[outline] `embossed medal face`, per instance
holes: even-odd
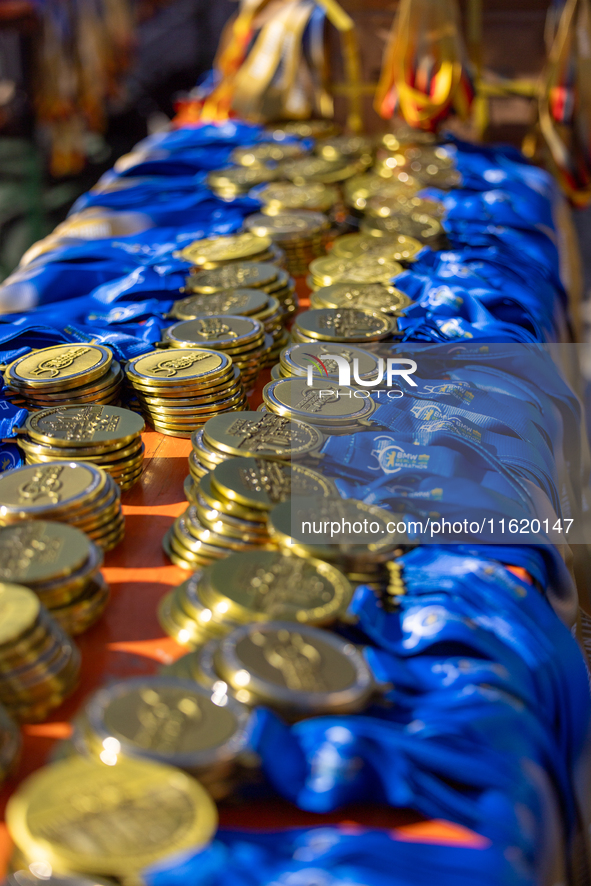
[[[107,372],[112,362],[112,353],[106,348],[96,345],[72,343],[45,348],[26,355],[18,359],[7,368],[5,375],[7,382],[20,386],[24,384],[30,387],[57,389],[89,382]]]
[[[316,259],[310,264],[310,271],[315,282],[320,286],[327,286],[334,283],[347,282],[371,283],[376,282],[387,284],[402,272],[402,266],[396,261],[389,261],[371,256],[363,256],[353,259],[329,256]]]
[[[281,709],[316,712],[350,709],[354,710],[364,706],[371,692],[372,681],[369,669],[354,646],[332,633],[308,626],[294,626],[290,622],[274,622],[251,624],[237,629],[220,642],[215,659],[217,672],[234,688],[238,700],[248,697],[248,703],[268,703]]]
[[[393,234],[403,234],[412,236],[424,243],[429,244],[442,235],[442,226],[438,220],[418,211],[411,214],[401,213],[397,214],[390,211],[388,205],[381,201],[377,201],[361,224],[361,232],[374,237],[389,236]]]
[[[167,341],[185,342],[214,346],[220,343],[230,346],[245,346],[251,341],[263,334],[263,328],[259,321],[251,318],[232,315],[213,315],[180,322],[165,331],[165,337]]]
[[[374,313],[355,308],[327,308],[307,311],[299,315],[296,321],[297,328],[310,338],[323,340],[352,341],[378,341],[390,336],[395,330],[395,322],[383,313]]]
[[[389,313],[398,313],[404,308],[412,304],[412,300],[401,291],[392,286],[387,286],[379,283],[356,284],[352,283],[339,283],[316,290],[311,297],[315,307],[337,308],[344,307],[353,307],[373,311],[383,311]]]
[[[206,763],[204,752],[213,751],[227,743],[235,734],[239,726],[239,708],[231,703],[221,707],[211,701],[210,693],[188,682],[162,677],[152,677],[127,680],[100,691],[91,700],[87,708],[87,715],[90,726],[101,740],[110,735],[121,743],[123,754],[145,753],[164,762],[178,761],[176,765],[182,765],[184,756],[186,762],[199,763],[199,755],[205,758],[200,762]]]
[[[195,275],[188,278],[186,282],[188,290],[197,293],[208,294],[235,288],[264,288],[276,281],[280,272],[277,266],[269,263],[247,262],[246,261],[210,270],[202,271]]]
[[[267,307],[269,298],[266,293],[255,289],[240,288],[233,290],[228,290],[213,294],[205,295],[196,295],[182,300],[174,304],[171,313],[179,319],[188,320],[200,316],[222,314],[226,313],[230,314],[251,315],[262,311]]]
[[[244,412],[239,415],[225,414],[211,419],[203,428],[204,441],[216,449],[231,455],[292,457],[304,454],[318,449],[323,441],[323,437],[321,433],[309,425],[276,415],[256,412]]]
[[[345,610],[350,600],[352,589],[344,575],[329,565],[320,561],[286,556],[278,551],[254,551],[239,553],[213,564],[205,570],[201,584],[201,599],[216,612],[216,606],[221,604],[230,618],[243,623],[258,620],[284,620],[315,624],[329,623]]]
[[[182,383],[186,381],[205,382],[227,372],[231,364],[226,355],[200,348],[179,349],[173,351],[159,350],[136,357],[128,363],[127,372],[138,378],[140,382],[144,380],[154,386],[161,385],[165,387],[175,383]]]
[[[11,526],[0,528],[0,580],[27,585],[28,582],[51,581],[70,575],[82,567],[89,555],[91,545],[86,535],[78,529],[62,523],[35,520],[22,522]]]
[[[46,861],[55,868],[118,877],[130,876],[165,856],[186,850],[195,850],[208,844],[217,826],[217,815],[214,803],[199,782],[177,769],[152,762],[127,759],[112,767],[79,755],[42,768],[28,778],[11,798],[7,812],[7,821],[10,833],[21,851],[39,861]]]
[[[144,429],[144,423],[141,417],[129,410],[113,406],[91,405],[71,405],[52,408],[39,411],[28,416],[25,425],[25,429],[33,440],[57,446],[72,447],[84,447],[94,444],[130,440],[139,435]]]
[[[197,241],[181,251],[181,257],[185,260],[198,265],[214,261],[233,261],[239,259],[247,259],[253,255],[257,255],[267,250],[271,244],[271,240],[262,238],[251,233],[244,233]]]
[[[31,590],[16,584],[0,582],[0,646],[15,641],[33,627],[39,615],[40,609],[39,599]]]
[[[317,425],[330,425],[357,421],[368,418],[375,410],[375,402],[366,396],[367,392],[353,388],[337,385],[330,381],[316,381],[310,387],[305,378],[286,378],[269,383],[263,390],[263,399],[268,408],[283,415],[289,415]]]
[[[321,213],[305,210],[289,211],[281,212],[276,215],[270,216],[260,213],[249,216],[244,220],[245,227],[260,237],[267,236],[278,242],[309,238],[327,228],[329,224],[327,217]]]
[[[314,376],[326,377],[326,373],[333,378],[338,378],[339,372],[339,366],[336,359],[331,359],[331,355],[337,358],[346,360],[351,372],[351,379],[354,379],[354,360],[358,360],[357,369],[359,376],[362,380],[375,378],[378,368],[378,359],[372,352],[357,347],[344,344],[323,341],[316,343],[294,344],[285,349],[281,355],[281,363],[286,370],[285,374],[303,377],[307,376],[309,367],[312,366]]]
[[[35,515],[37,513],[54,507],[60,510],[69,507],[75,507],[78,502],[97,493],[105,485],[106,475],[94,466],[87,464],[60,462],[53,462],[41,465],[28,465],[0,475],[0,519],[19,513]]]
[[[386,261],[407,261],[413,259],[424,246],[419,241],[403,234],[380,238],[375,238],[368,235],[355,233],[346,235],[336,238],[333,245],[332,254],[352,259],[365,255],[380,258]]]
[[[231,458],[215,467],[212,476],[212,485],[220,494],[247,507],[269,509],[293,494],[305,495],[334,494],[333,484],[318,473],[301,465],[261,458]]]

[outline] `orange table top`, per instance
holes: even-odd
[[[107,554],[103,573],[111,588],[111,600],[101,620],[77,640],[82,654],[82,670],[79,688],[45,723],[23,726],[23,754],[18,772],[0,794],[0,813],[17,783],[46,761],[54,743],[70,734],[69,722],[87,698],[99,685],[118,679],[155,673],[162,664],[170,663],[188,651],[164,634],[156,616],[158,602],[168,591],[186,578],[186,572],[169,561],[162,549],[162,539],[176,517],[187,508],[182,485],[188,473],[187,459],[192,447],[189,439],[169,438],[149,429],[144,433],[145,467],[140,481],[122,497],[126,526],[125,539],[115,550]],[[227,801],[220,806],[220,823],[226,826],[270,828],[348,821],[376,827],[394,828],[399,839],[481,847],[489,842],[464,828],[444,822],[425,821],[415,813],[376,805],[343,809],[329,815],[306,813],[279,798],[241,805]],[[0,820],[0,878],[11,852],[10,840],[4,825]],[[251,396],[252,408],[259,403],[262,384],[269,380],[269,372],[264,371],[256,391]]]

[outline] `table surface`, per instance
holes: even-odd
[[[23,754],[17,774],[0,791],[0,816],[10,794],[21,780],[45,763],[56,741],[70,736],[69,722],[87,698],[99,685],[119,679],[156,673],[161,665],[170,663],[188,651],[163,633],[156,616],[158,601],[171,589],[186,579],[186,571],[170,563],[162,549],[162,539],[175,518],[188,507],[182,485],[189,471],[187,460],[192,447],[190,440],[165,436],[148,429],[143,435],[145,446],[145,467],[140,481],[122,496],[126,525],[125,539],[117,548],[106,555],[103,573],[111,589],[111,600],[101,620],[88,631],[76,639],[82,654],[81,680],[77,691],[43,723],[23,726]],[[266,828],[344,822],[394,829],[398,839],[480,847],[488,846],[488,841],[460,826],[440,821],[427,821],[413,812],[377,805],[358,806],[341,809],[330,815],[306,813],[279,798],[240,805],[229,800],[219,806],[220,823],[225,826]],[[0,819],[0,878],[11,852],[11,842],[4,824]],[[262,387],[270,378],[268,369],[261,374],[256,390],[250,395],[251,409],[260,403]],[[298,287],[302,308],[307,305],[307,294],[302,282]]]

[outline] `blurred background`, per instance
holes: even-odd
[[[0,0],[0,280],[5,278],[28,247],[59,224],[77,195],[88,189],[113,162],[147,134],[167,126],[174,113],[174,101],[188,93],[211,67],[223,26],[238,7],[234,0]],[[520,145],[534,119],[534,90],[546,56],[545,33],[553,5],[546,0],[462,0],[463,28],[472,60],[478,64],[489,93],[479,135]],[[379,75],[382,53],[398,3],[388,0],[343,0],[342,5],[355,21],[360,45],[364,88],[363,111],[365,128],[370,132],[386,128],[372,108],[372,98]],[[336,117],[345,120],[345,101],[336,85]],[[334,34],[334,74],[339,80],[339,55]]]

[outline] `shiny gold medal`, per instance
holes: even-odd
[[[200,316],[209,316],[217,314],[229,314],[246,316],[257,315],[266,309],[269,301],[267,294],[257,289],[238,288],[234,290],[226,290],[215,294],[203,295],[195,295],[175,303],[172,308],[170,316],[180,320],[190,320]]]
[[[298,315],[292,335],[293,340],[307,341],[316,340],[334,342],[364,342],[381,341],[390,338],[397,328],[395,319],[386,315],[382,312],[377,313],[354,308],[326,308],[306,311]]]
[[[310,305],[312,309],[327,308],[334,309],[348,307],[374,312],[379,311],[390,314],[400,314],[404,309],[412,304],[412,300],[399,289],[379,283],[356,284],[350,283],[338,283],[330,286],[320,288],[312,293]]]
[[[231,458],[216,467],[211,475],[211,482],[214,493],[248,508],[268,511],[276,504],[293,494],[302,495],[330,495],[334,494],[334,484],[320,473],[299,464],[294,464],[257,457],[258,458]]]
[[[7,819],[9,831],[18,848],[31,863],[48,863],[56,873],[74,871],[120,878],[138,877],[140,871],[170,855],[196,850],[209,844],[217,826],[216,807],[200,783],[176,768],[142,760],[125,759],[112,766],[86,757],[73,757],[39,769],[23,783],[9,801]]]
[[[346,386],[340,386],[331,381],[314,381],[313,385],[309,386],[306,378],[284,378],[270,383],[263,390],[263,402],[269,410],[277,414],[306,422],[318,427],[325,434],[348,433],[360,422],[367,421],[375,411],[376,405],[366,391]]]
[[[240,416],[222,415],[210,420],[203,428],[203,442],[212,449],[223,453],[225,458],[229,456],[260,457],[274,457],[288,460],[318,451],[324,438],[318,430],[309,425],[271,414],[263,415],[257,412],[243,412]]]
[[[378,282],[387,285],[403,271],[402,267],[397,261],[376,258],[370,255],[352,259],[341,258],[337,256],[330,256],[316,259],[309,265],[315,289],[341,282],[352,283],[374,283]]]
[[[402,234],[389,237],[377,238],[364,234],[348,234],[335,239],[331,254],[348,259],[353,259],[364,256],[370,256],[387,261],[412,261],[423,247],[421,242],[411,237]]]
[[[197,241],[180,251],[180,258],[198,267],[214,267],[218,264],[243,260],[253,260],[253,257],[265,252],[269,249],[272,242],[247,232],[237,234],[205,239]]]
[[[297,141],[271,141],[262,142],[250,147],[239,147],[234,150],[230,157],[231,162],[240,166],[251,167],[256,167],[270,162],[277,163],[287,159],[301,157],[308,153],[302,143]]]
[[[266,704],[290,716],[315,715],[361,711],[368,703],[376,688],[369,668],[354,645],[332,633],[309,626],[277,621],[250,624],[236,629],[219,643],[213,664],[219,676],[229,684],[237,699],[247,704]]]

